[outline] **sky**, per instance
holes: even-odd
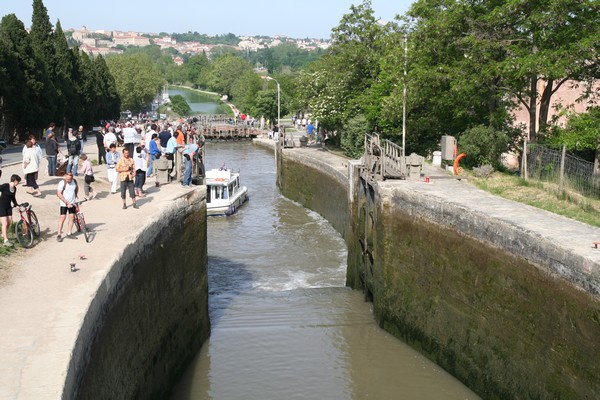
[[[63,30],[72,28],[78,29],[84,26],[91,30],[120,30],[124,31],[182,33],[190,31],[212,35],[231,33],[241,36],[264,35],[268,36],[283,35],[294,38],[328,38],[333,27],[337,26],[343,15],[348,13],[352,4],[359,5],[363,0],[175,0],[42,0],[48,11],[50,21],[54,26],[59,19]],[[371,0],[375,17],[391,22],[397,14],[404,15],[414,0]],[[27,29],[31,26],[32,0],[0,0],[0,16],[14,13],[24,24]]]

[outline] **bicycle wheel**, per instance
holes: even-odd
[[[20,219],[15,225],[15,232],[18,242],[25,248],[29,248],[32,246],[34,238],[33,237],[33,231],[27,222]]]
[[[31,223],[30,225],[32,229],[33,233],[35,237],[39,237],[41,233],[41,230],[39,222],[36,215],[33,211],[30,211],[30,219]]]
[[[78,213],[77,216],[78,226],[80,229],[84,234],[85,240],[89,243],[91,236],[90,238],[90,233],[87,228],[85,221],[84,216],[82,213]]]

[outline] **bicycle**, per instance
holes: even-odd
[[[91,233],[87,227],[85,221],[84,215],[81,210],[79,205],[88,200],[82,200],[72,204],[76,207],[75,220],[75,224],[78,232],[83,232],[86,242],[90,243],[91,237]]]
[[[40,236],[41,232],[39,221],[30,204],[28,202],[17,205],[20,215],[20,220],[15,223],[15,232],[18,242],[25,248],[30,248],[33,244],[35,238]]]

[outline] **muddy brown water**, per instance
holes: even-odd
[[[363,294],[344,287],[346,266],[346,246],[339,234],[319,215],[281,196],[275,184],[275,161],[272,152],[243,142],[206,144],[207,168],[216,168],[224,161],[228,167],[241,172],[242,184],[249,188],[250,200],[234,216],[208,218],[209,282],[209,309],[212,327],[210,339],[205,343],[174,390],[172,399],[475,399],[480,398],[442,369],[399,340],[379,328],[374,320],[370,303],[365,302]]]

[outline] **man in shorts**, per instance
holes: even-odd
[[[76,209],[74,204],[77,200],[78,188],[77,182],[73,177],[73,173],[69,172],[64,177],[64,179],[59,182],[57,188],[57,196],[60,200],[60,217],[58,225],[58,230],[57,241],[61,242],[64,238],[62,231],[64,223],[68,213],[69,216],[67,237],[74,238],[73,234],[74,220]]]

